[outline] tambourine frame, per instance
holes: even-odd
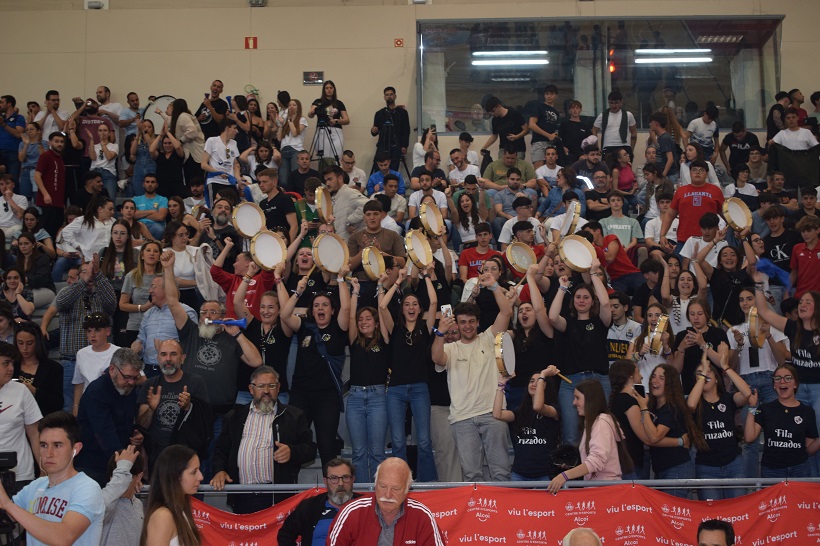
[[[505,336],[509,337],[509,333],[505,331],[496,334],[494,343],[495,347],[495,355],[496,363],[499,373],[504,377],[508,377],[512,374],[507,369],[504,359],[505,355],[504,348],[504,344]],[[516,355],[513,351],[513,357]]]
[[[584,238],[578,235],[569,235],[561,239],[559,246],[559,254],[563,262],[574,271],[582,273],[589,271],[592,267],[584,267],[573,263],[566,253],[565,246],[570,243],[579,244],[588,250],[592,259],[596,258],[596,253],[594,248],[590,242]]]
[[[521,274],[525,274],[529,266],[538,262],[531,246],[521,242],[514,242],[509,244],[505,250],[505,257],[512,268],[517,272]],[[518,262],[514,257],[514,253],[516,249],[519,249],[527,254],[530,263],[523,264]]]
[[[313,254],[313,259],[317,267],[325,272],[332,273],[337,273],[340,271],[331,269],[326,265],[322,263],[321,257],[319,252],[320,244],[325,238],[334,239],[338,242],[343,251],[343,264],[348,264],[350,259],[348,246],[340,236],[334,233],[323,233],[315,239],[312,246]]]
[[[433,260],[432,250],[427,238],[421,230],[409,230],[405,237],[405,247],[408,255],[417,268],[421,270],[427,267]],[[417,236],[423,248],[419,249],[414,248],[413,239]],[[421,258],[427,258],[426,262]],[[424,256],[421,255],[422,252]]]
[[[751,307],[749,314],[748,336],[751,347],[759,349],[763,348],[766,340],[766,336],[760,333],[761,319],[758,313],[757,307]]]
[[[377,281],[386,270],[384,259],[380,250],[373,246],[368,246],[363,249],[362,256],[362,267],[369,278],[374,281]],[[378,265],[378,271],[373,271],[370,259],[375,255]]]
[[[254,203],[248,201],[237,204],[232,211],[232,224],[239,234],[247,238],[252,238],[265,229],[266,224],[266,220],[263,210],[255,203]],[[255,233],[247,233],[240,228],[238,215],[243,209],[247,210],[250,209],[255,210],[258,214],[260,218],[260,229]]]
[[[425,202],[421,204],[419,215],[423,226],[428,233],[439,236],[444,234],[446,230],[444,220],[438,207]],[[432,228],[430,221],[431,217],[435,218],[439,225],[438,230]]]
[[[249,248],[250,254],[254,262],[262,269],[268,271],[275,269],[275,267],[284,261],[287,255],[287,246],[282,235],[278,233],[264,229],[252,237]],[[257,255],[256,248],[260,240],[265,239],[271,236],[279,244],[281,252],[281,261],[278,263],[271,266],[265,265]]]
[[[325,186],[321,186],[315,190],[315,198],[317,209],[317,215],[321,222],[325,223],[329,223],[328,219],[333,213],[332,199],[329,191]]]
[[[727,223],[734,230],[738,232],[742,231],[748,227],[752,227],[752,217],[751,212],[745,202],[736,197],[730,197],[725,200],[722,207],[723,216]],[[737,223],[737,219],[733,219],[730,213],[730,209],[732,205],[735,205],[741,209],[746,223],[742,227]]]
[[[660,355],[663,347],[662,337],[667,328],[669,317],[667,314],[662,314],[656,326],[650,334],[650,338],[649,342],[650,346],[650,354],[656,356]]]

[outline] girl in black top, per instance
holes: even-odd
[[[526,394],[515,410],[502,409],[504,396],[504,385],[516,375],[500,378],[493,406],[493,418],[512,424],[514,459],[512,470],[512,481],[547,481],[553,478],[552,454],[559,442],[560,434],[557,407],[557,386],[554,377],[561,371],[552,365],[529,377]]]
[[[307,289],[308,277],[302,277],[293,296],[289,295],[279,276],[274,272],[279,300],[285,302],[279,315],[286,326],[296,333],[298,339],[295,371],[290,389],[289,404],[304,411],[309,427],[313,422],[316,435],[316,441],[323,466],[339,455],[339,448],[336,441],[341,412],[343,408],[341,374],[345,359],[345,349],[348,344],[347,332],[350,318],[350,292],[343,279],[350,269],[345,265],[339,270],[337,280],[340,286],[338,302],[326,293],[320,293],[313,296],[308,311],[309,318],[303,320],[293,313],[297,302]]]
[[[756,392],[749,397],[750,410],[747,415],[744,431],[745,441],[750,442],[756,441],[761,432],[764,431],[765,441],[761,463],[761,478],[794,478],[811,476],[811,469],[808,457],[817,453],[820,449],[815,412],[811,407],[797,400],[795,394],[800,384],[797,368],[785,363],[773,372],[773,382],[778,399],[757,408],[758,396]]]
[[[570,280],[565,275],[559,278],[560,287],[549,311],[549,318],[555,330],[560,333],[558,341],[564,362],[564,373],[574,384],[587,379],[595,379],[601,382],[607,397],[610,390],[608,375],[609,363],[606,340],[611,321],[611,313],[608,293],[603,281],[603,273],[600,262],[594,257],[590,270],[592,285],[580,284],[573,291],[569,315],[565,317],[561,313],[565,294],[570,293]],[[580,440],[578,428],[578,414],[573,405],[574,386],[562,381],[559,391],[559,410],[565,442],[576,444]]]
[[[300,227],[300,231],[295,240],[290,243],[287,250],[287,263],[292,265],[283,271],[283,278],[290,293],[294,291],[301,278],[309,274],[307,288],[298,301],[296,307],[301,308],[307,307],[313,294],[327,292],[330,276],[317,267],[314,261],[312,247],[301,246],[304,240],[308,235],[309,227],[307,220],[303,220]]]
[[[691,326],[677,334],[675,340],[676,350],[671,362],[674,367],[679,370],[682,377],[684,394],[689,394],[695,382],[695,372],[699,365],[704,351],[706,351],[708,359],[716,365],[720,365],[720,356],[717,352],[722,343],[728,345],[728,338],[725,331],[710,325],[711,316],[708,303],[701,299],[689,303],[687,310],[687,318]]]
[[[40,328],[34,322],[22,322],[15,327],[14,342],[21,356],[19,360],[14,362],[14,378],[27,387],[34,397],[42,414],[46,415],[63,409],[64,405],[63,388],[63,369],[59,363],[49,359],[47,351]]]
[[[735,418],[736,410],[746,404],[751,394],[751,388],[728,364],[729,347],[722,344],[719,349],[720,359],[720,369],[705,358],[698,369],[696,382],[688,398],[687,403],[702,431],[708,448],[704,450],[698,450],[696,457],[696,475],[699,479],[722,478],[744,478],[743,466],[740,455],[741,451],[735,432]],[[720,500],[738,497],[745,494],[745,489],[702,488],[698,490],[699,500]],[[724,385],[724,376],[728,376],[738,391],[733,393],[726,392]]]
[[[739,305],[738,297],[741,289],[745,286],[750,286],[752,281],[746,270],[742,268],[742,259],[737,249],[731,246],[725,246],[718,254],[718,266],[714,269],[705,258],[711,248],[707,244],[697,255],[693,261],[696,272],[699,268],[709,283],[714,302],[714,317],[719,324],[725,321],[733,325],[743,322],[744,314]],[[715,237],[716,244],[725,238],[725,231],[721,230]]]
[[[237,287],[233,300],[234,309],[237,319],[246,318],[248,322],[243,334],[259,349],[263,364],[274,368],[279,375],[279,401],[286,405],[289,401],[289,385],[287,377],[287,365],[293,331],[280,318],[280,306],[277,293],[273,291],[264,292],[259,301],[258,318],[251,313],[246,304],[246,297],[249,285],[248,279],[253,279],[259,271],[257,264],[251,261],[242,283]],[[240,361],[237,371],[237,385],[240,389],[251,382],[251,375],[255,369]],[[239,390],[236,399],[236,404],[248,404],[253,400],[249,390]],[[280,276],[284,264],[278,269]]]
[[[695,475],[695,468],[690,456],[685,436],[700,450],[707,448],[702,433],[695,423],[685,401],[681,386],[680,375],[675,367],[665,364],[656,367],[650,377],[650,388],[648,400],[633,389],[632,393],[639,405],[641,414],[641,421],[649,441],[652,469],[657,479],[693,479]],[[688,488],[665,490],[671,495],[683,498],[688,497]],[[677,440],[677,447],[664,447],[659,444],[665,438],[673,438]]]
[[[617,360],[610,366],[609,375],[612,390],[609,400],[610,412],[617,420],[624,433],[624,441],[634,464],[633,472],[623,475],[622,479],[650,479],[650,468],[649,461],[645,460],[645,445],[649,445],[649,439],[641,419],[642,415],[639,404],[632,392],[638,391],[643,396],[642,375],[639,367],[632,360]],[[655,444],[659,447],[673,448],[678,446],[678,439],[666,437]]]
[[[481,311],[479,319],[478,334],[491,327],[500,310],[492,291],[483,289],[478,277],[475,281],[467,295],[467,299],[462,296],[462,300],[477,304]],[[511,300],[516,297],[509,284],[508,272],[501,256],[496,255],[489,258],[481,265],[481,275],[488,275],[494,280]],[[472,279],[465,284],[465,291],[471,284]]]
[[[435,481],[437,477],[430,436],[430,400],[427,382],[428,361],[431,357],[431,333],[436,320],[438,301],[430,278],[432,263],[420,276],[424,279],[431,299],[426,315],[422,320],[422,310],[416,295],[408,294],[403,297],[401,314],[396,324],[387,307],[396,291],[407,278],[406,269],[401,269],[397,280],[379,300],[379,316],[390,337],[391,369],[389,373],[387,397],[387,412],[390,429],[393,455],[407,460],[405,424],[407,405],[411,408],[416,427],[419,457],[417,474],[419,481]],[[376,291],[380,291],[387,278],[383,274]]]
[[[390,360],[390,352],[388,348],[389,334],[385,325],[380,322],[377,309],[372,307],[357,307],[359,296],[359,281],[354,277],[350,280],[353,288],[350,312],[350,327],[348,331],[350,346],[350,390],[347,398],[346,421],[350,437],[355,474],[368,483],[373,477],[377,467],[385,458],[384,452],[387,430],[386,383]]]

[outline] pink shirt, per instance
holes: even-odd
[[[592,427],[588,454],[586,450],[586,432],[582,433],[580,448],[581,461],[587,466],[589,473],[585,476],[585,480],[620,480],[622,476],[615,434],[619,427],[608,414],[602,414],[596,420]]]

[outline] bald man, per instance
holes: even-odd
[[[602,546],[602,541],[592,529],[584,528],[577,528],[570,531],[563,539],[563,546]]]
[[[410,468],[403,459],[392,457],[382,462],[378,467],[375,474],[375,493],[350,502],[340,511],[331,528],[328,540],[328,546],[342,546],[358,544],[382,544],[403,545],[412,542],[419,546],[443,546],[444,542],[430,510],[420,502],[407,498],[412,480]]]

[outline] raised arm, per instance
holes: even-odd
[[[566,319],[561,315],[563,304],[564,295],[569,292],[570,282],[568,276],[561,276],[559,279],[559,288],[552,302],[549,312],[549,319],[552,324],[554,329],[562,333],[566,331],[567,325]]]
[[[480,280],[482,287],[492,291],[499,309],[499,313],[490,328],[493,335],[496,335],[507,330],[512,316],[512,302],[507,296],[505,292],[494,279],[488,275]]]
[[[772,311],[769,307],[765,297],[764,287],[763,283],[765,278],[763,273],[755,270],[753,276],[755,283],[754,289],[755,291],[755,300],[758,313],[761,318],[780,331],[784,331],[788,323],[788,319]]]
[[[554,331],[552,323],[549,318],[547,312],[543,299],[536,280],[539,269],[539,265],[533,264],[528,267],[527,274],[527,281],[530,292],[531,301],[537,322],[543,333],[550,338],[554,338]]]
[[[160,260],[164,271],[166,299],[177,329],[182,329],[190,318],[185,310],[179,300],[179,292],[174,274],[175,252],[170,249],[166,249],[161,256]]]
[[[345,278],[349,272],[349,268],[345,263],[341,268],[337,274],[337,278],[336,278],[339,289],[340,309],[337,316],[337,322],[339,327],[344,331],[348,331],[350,324],[349,320],[350,316],[351,300],[350,290],[345,282]]]
[[[282,263],[274,269],[274,274],[277,281],[277,293],[280,302],[283,302],[280,313],[280,318],[293,332],[298,332],[301,326],[301,319],[293,313],[298,300],[307,288],[308,277],[305,276],[300,279],[297,285],[296,291],[292,296],[288,294],[287,289],[281,281],[284,265]]]
[[[608,328],[611,324],[611,308],[609,302],[609,296],[603,280],[603,273],[600,262],[596,258],[592,260],[590,274],[596,297],[599,303],[599,318],[604,325]]]

